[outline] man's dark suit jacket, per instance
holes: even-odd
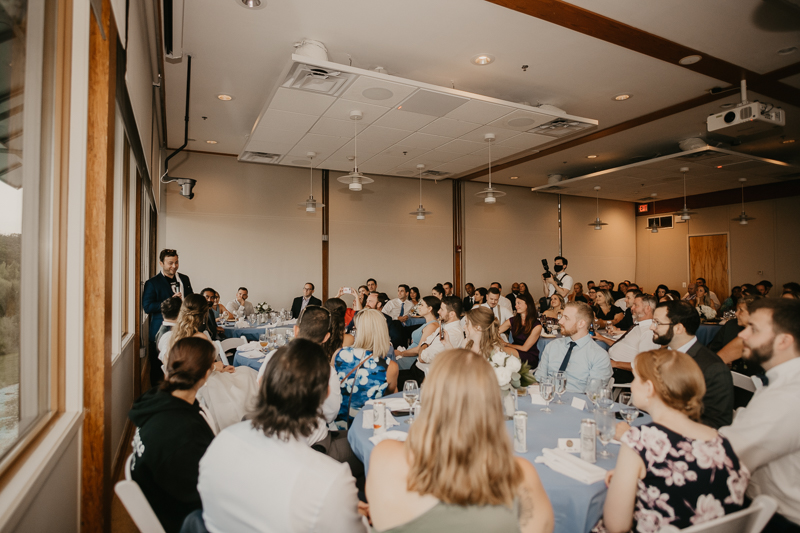
[[[291,312],[293,318],[298,318],[301,311],[303,298],[301,297],[296,297],[293,301]],[[308,305],[315,305],[320,306],[322,301],[312,295],[309,300]]]
[[[698,364],[703,373],[706,385],[706,393],[703,398],[704,407],[701,422],[715,429],[732,424],[734,404],[734,390],[731,371],[719,356],[697,341],[687,352]]]
[[[154,342],[157,333],[163,321],[160,306],[163,301],[173,296],[173,292],[170,285],[170,280],[164,276],[161,271],[157,275],[146,281],[143,292],[142,301],[143,310],[150,316],[149,335],[150,341]],[[194,293],[188,276],[178,273],[183,284],[184,290],[183,297]]]
[[[466,312],[472,309],[472,307],[474,304],[474,297],[470,297],[468,296],[463,299],[463,311]]]

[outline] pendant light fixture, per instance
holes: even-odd
[[[477,193],[476,196],[484,198],[484,202],[488,204],[492,204],[496,203],[496,198],[501,197],[506,195],[506,193],[492,187],[491,176],[491,165],[492,161],[491,154],[491,145],[495,139],[495,134],[491,133],[487,133],[484,137],[489,146],[489,166],[488,170],[489,180],[488,188],[486,188]]]
[[[647,228],[650,232],[654,234],[659,232],[659,217],[655,217],[651,220],[651,224]],[[653,212],[655,216],[656,212],[655,208],[657,193],[652,193],[651,196],[653,199]]]
[[[684,197],[684,205],[682,210],[674,213],[673,214],[680,217],[680,223],[686,222],[691,219],[691,215],[697,214],[696,212],[692,212],[688,209],[686,199],[686,174],[690,169],[687,167],[683,167],[679,170],[683,173]]]
[[[740,215],[732,220],[734,221],[738,221],[740,225],[747,225],[750,220],[755,220],[755,218],[747,216],[745,212],[744,205],[744,191],[743,193],[744,184],[748,179],[743,177],[739,179],[741,185],[742,211]]]
[[[354,121],[354,169],[351,173],[340,177],[336,180],[342,183],[348,184],[348,188],[352,191],[358,192],[362,190],[362,185],[373,183],[374,180],[365,176],[358,171],[357,158],[357,121],[362,120],[362,115],[361,111],[355,110],[350,112],[350,119]]]
[[[602,188],[599,186],[595,186],[594,189],[596,192],[596,220],[592,223],[589,224],[589,226],[593,226],[595,230],[602,230],[602,226],[609,225],[606,223],[602,222],[599,216],[599,190]]]
[[[313,195],[313,159],[317,154],[314,152],[307,152],[307,156],[309,159],[310,167],[310,197],[304,202],[297,205],[304,207],[307,212],[315,213],[317,207],[323,208],[325,204],[318,204]]]
[[[418,209],[415,211],[408,214],[415,215],[417,220],[425,220],[426,215],[434,214],[425,210],[422,203],[422,170],[426,166],[423,164],[418,164],[417,168],[419,172],[420,196],[420,201]]]

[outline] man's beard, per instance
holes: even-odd
[[[670,325],[667,331],[664,335],[659,335],[654,332],[653,341],[656,344],[663,346],[667,346],[672,340],[674,336],[674,331],[672,325]]]
[[[766,362],[770,361],[773,356],[773,351],[774,337],[760,346],[752,347],[745,342],[744,344],[743,357],[747,361],[756,363],[762,366]]]
[[[566,337],[570,337],[576,334],[578,330],[577,325],[575,327],[574,325],[572,330],[567,329],[565,326],[561,326],[561,330],[562,336]]]

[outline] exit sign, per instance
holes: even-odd
[[[644,213],[648,212],[649,208],[649,204],[642,204],[638,206],[638,212],[643,213]]]

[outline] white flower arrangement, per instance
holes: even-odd
[[[268,313],[273,312],[273,310],[270,305],[266,302],[263,302],[256,305],[255,310],[258,315],[259,314],[264,314]]]
[[[701,317],[707,319],[712,319],[716,317],[716,311],[712,308],[705,305],[701,305],[696,307],[697,310]]]
[[[519,358],[508,354],[497,348],[488,359],[495,372],[500,388],[504,390],[523,388],[534,382],[530,367],[527,363],[522,363]]]

